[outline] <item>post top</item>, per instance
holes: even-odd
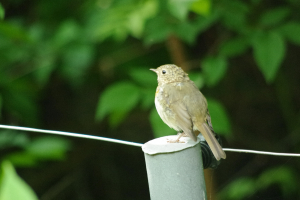
[[[196,142],[191,139],[192,138],[186,137],[181,137],[179,143],[171,143],[167,141],[173,140],[173,141],[177,139],[179,137],[176,135],[169,135],[171,136],[166,136],[154,139],[149,141],[142,146],[142,150],[146,153],[150,155],[152,155],[164,153],[168,153],[180,151],[194,146],[198,144],[200,141],[199,137]]]

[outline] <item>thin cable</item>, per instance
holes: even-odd
[[[300,157],[300,154],[292,153],[279,153],[273,152],[259,151],[253,150],[239,149],[223,148],[224,151],[235,152],[246,153],[261,154],[266,155],[281,156],[289,156]]]
[[[75,133],[59,131],[47,130],[41,129],[31,128],[16,126],[4,125],[0,125],[0,128],[17,130],[24,131],[37,132],[41,133],[45,133],[57,135],[61,135],[66,136],[83,138],[90,139],[98,140],[116,143],[124,144],[134,146],[138,146],[140,147],[144,144],[132,142],[115,139],[98,136],[87,135],[85,134]]]
[[[77,133],[58,131],[49,130],[41,129],[24,127],[16,126],[4,125],[0,125],[0,128],[7,129],[35,132],[52,134],[66,136],[83,138],[90,139],[98,140],[116,143],[128,145],[141,147],[143,144],[121,140],[104,137],[98,136],[89,135]],[[300,157],[300,154],[292,153],[279,153],[273,152],[259,151],[253,150],[239,149],[223,148],[224,151],[231,152],[247,153],[260,154],[266,155],[281,156],[289,156]]]

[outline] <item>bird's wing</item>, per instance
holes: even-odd
[[[210,116],[207,107],[207,102],[204,96],[203,95],[193,83],[190,83],[185,89],[186,92],[187,90],[188,95],[186,95],[185,104],[188,104],[189,106],[188,112],[192,119],[192,122],[194,127],[192,128],[199,130],[204,137],[211,149],[216,159],[219,160],[222,158],[225,159],[226,155],[219,143],[216,139],[215,136],[212,125]]]
[[[176,125],[186,134],[195,141],[197,141],[197,138],[193,132],[193,126],[191,116],[190,116],[186,106],[183,101],[184,94],[185,92],[183,87],[179,85],[173,84],[174,85],[169,85],[171,88],[166,87],[165,90],[167,93],[166,97],[165,97],[167,102],[175,117]]]
[[[210,129],[215,136],[217,134],[214,132],[211,120],[211,117],[207,108],[207,116],[206,121]]]
[[[173,112],[174,110],[176,122],[178,126],[182,129],[185,134],[186,134],[195,141],[197,141],[197,139],[194,133],[193,134],[193,129],[192,122],[191,118],[184,104],[180,102],[176,103],[175,103],[171,105]]]

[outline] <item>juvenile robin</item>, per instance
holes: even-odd
[[[197,141],[197,136],[200,132],[204,137],[211,149],[216,159],[220,160],[221,158],[225,159],[226,155],[222,148],[216,139],[213,129],[210,115],[208,111],[207,103],[206,99],[203,95],[189,78],[187,73],[184,72],[181,68],[171,64],[167,64],[161,66],[156,69],[149,69],[157,73],[158,86],[155,95],[155,105],[158,113],[161,118],[169,127],[181,132],[176,140],[171,142],[178,142],[182,136],[188,136],[195,141]]]

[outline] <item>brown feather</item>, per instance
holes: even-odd
[[[175,117],[176,123],[179,129],[181,130],[191,138],[195,141],[197,141],[197,139],[193,132],[192,121],[190,116],[186,108],[183,104],[179,102],[174,102],[170,107],[175,115]]]
[[[201,123],[197,123],[195,124],[198,129],[204,137],[212,151],[216,159],[219,160],[222,158],[225,159],[226,157],[226,155],[222,148],[216,139],[214,135],[211,131],[208,125],[205,123],[199,124]]]

